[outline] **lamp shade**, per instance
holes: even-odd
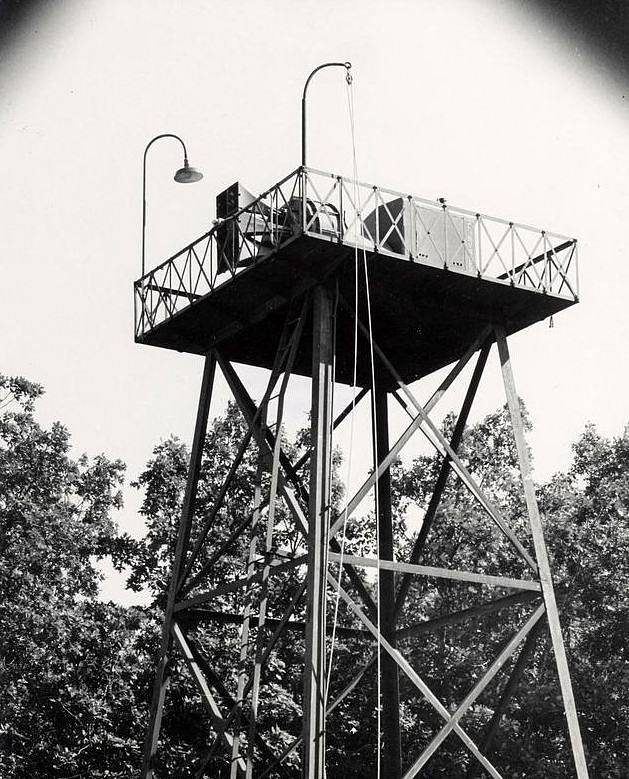
[[[177,170],[174,176],[174,180],[179,183],[193,183],[203,179],[203,174],[197,169],[188,165],[187,161],[185,161],[184,165],[181,169]]]

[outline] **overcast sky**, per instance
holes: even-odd
[[[190,440],[203,359],[133,344],[132,281],[140,275],[141,157],[147,140],[159,132],[178,132],[188,144],[191,163],[205,170],[203,182],[182,188],[171,180],[181,161],[180,148],[166,140],[150,149],[148,183],[147,265],[154,265],[208,228],[216,194],[238,178],[252,192],[262,191],[299,165],[299,105],[304,79],[313,67],[329,59],[353,61],[359,175],[361,179],[428,198],[447,197],[449,203],[579,238],[581,303],[555,318],[555,328],[538,323],[511,341],[517,382],[536,427],[530,438],[539,480],[570,464],[570,446],[590,419],[607,435],[619,434],[629,418],[626,402],[629,268],[624,241],[627,234],[629,116],[623,84],[613,71],[525,9],[531,4],[502,1],[395,2],[204,2],[59,0],[36,11],[2,57],[2,123],[0,370],[42,382],[47,390],[39,412],[44,424],[58,418],[71,429],[76,454],[104,452],[127,462],[130,478],[136,477],[157,442],[173,433]],[[309,162],[316,167],[351,176],[351,148],[343,73],[332,70],[320,74],[309,92]],[[475,407],[476,418],[504,402],[495,366]],[[136,497],[129,491],[121,526],[134,534],[141,532]],[[219,383],[217,410],[224,405],[228,392]],[[244,372],[258,387],[259,374]],[[304,421],[294,413],[293,427]]]

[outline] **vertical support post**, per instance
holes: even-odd
[[[154,779],[152,761],[157,749],[165,694],[168,684],[167,665],[168,667],[174,607],[180,584],[179,579],[189,542],[202,456],[216,367],[216,357],[212,353],[206,356],[201,389],[198,406],[189,467],[177,540],[163,625],[160,653],[155,676],[152,700],[149,718],[149,726],[146,738],[142,772],[143,779]]]
[[[312,448],[308,534],[307,610],[303,706],[303,776],[309,779],[322,779],[325,775],[325,746],[326,616],[326,585],[330,500],[333,358],[334,354],[332,310],[332,294],[322,285],[315,289],[313,299],[313,349],[311,426]]]
[[[377,703],[382,706],[382,722],[383,744],[382,753],[377,757],[381,762],[381,775],[395,779],[399,779],[402,773],[399,704],[399,674],[398,665],[388,652],[379,647],[381,655],[381,700]],[[378,498],[379,558],[393,561],[394,555],[391,497],[391,485],[390,468],[386,468],[378,480]],[[397,648],[396,631],[395,586],[395,575],[393,571],[380,569],[379,573],[380,629],[383,637],[393,648]],[[389,451],[388,396],[386,389],[376,379],[374,433],[379,463]]]
[[[550,635],[556,663],[576,772],[578,779],[587,779],[588,773],[581,737],[576,708],[562,635],[550,567],[529,459],[529,454],[524,435],[524,430],[519,401],[516,389],[505,332],[502,327],[495,327],[496,336],[506,394],[517,450],[533,543],[538,566],[540,582],[546,609]]]

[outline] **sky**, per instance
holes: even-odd
[[[148,140],[160,132],[175,132],[187,141],[190,162],[206,173],[201,183],[181,188],[171,178],[182,162],[179,145],[166,139],[150,148],[148,163],[147,266],[155,265],[210,227],[216,194],[238,179],[253,193],[262,191],[300,164],[300,92],[311,69],[328,60],[352,61],[356,112],[355,132],[359,179],[428,198],[447,197],[448,203],[579,238],[581,303],[556,316],[554,329],[541,322],[511,339],[516,382],[535,426],[530,438],[538,480],[570,465],[571,446],[589,420],[606,435],[620,435],[629,418],[626,402],[629,268],[623,237],[627,231],[629,120],[626,86],[612,66],[536,11],[537,5],[504,0],[314,2],[121,0],[59,0],[38,5],[2,51],[0,62],[1,222],[0,371],[41,382],[47,391],[38,408],[43,424],[59,418],[71,431],[75,453],[104,454],[127,462],[129,480],[136,478],[159,441],[173,434],[190,441],[202,369],[202,358],[133,344],[132,281],[140,275],[142,153]],[[331,69],[318,75],[309,92],[309,163],[314,167],[351,176],[351,143],[343,72]],[[494,357],[472,416],[477,418],[505,402]],[[134,536],[142,533],[138,494],[127,487],[119,525]],[[289,429],[304,424],[300,403],[308,395],[305,381],[296,384],[298,398],[289,408]],[[124,600],[122,579],[108,574],[102,595]],[[242,372],[256,395],[264,375],[249,368]],[[219,381],[213,412],[223,409],[229,393]],[[443,410],[456,407],[461,395],[454,394]]]

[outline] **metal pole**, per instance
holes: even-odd
[[[547,613],[548,624],[557,668],[576,772],[578,779],[588,779],[588,771],[580,731],[577,713],[562,635],[552,578],[539,510],[536,497],[528,450],[524,435],[524,430],[519,401],[513,375],[505,331],[502,327],[496,327],[497,342],[505,388],[517,450],[532,538],[538,565],[540,583]]]
[[[307,90],[311,80],[316,73],[321,70],[328,67],[343,67],[347,70],[348,78],[352,79],[348,72],[351,68],[351,62],[330,62],[320,65],[311,72],[306,81],[304,87],[302,97],[301,145],[302,149],[301,163],[304,168],[306,165],[306,104]]]
[[[399,779],[402,773],[399,698],[399,675],[397,663],[387,652],[379,648],[381,655],[381,693],[382,717],[383,749],[378,758],[381,762],[381,774],[392,779]],[[386,468],[378,480],[378,496],[379,558],[393,561],[393,539],[390,468]],[[397,646],[395,603],[395,571],[381,569],[379,573],[380,629],[383,636],[395,650]],[[385,457],[389,450],[388,393],[376,380],[374,433],[379,462]]]
[[[145,243],[146,221],[146,165],[147,153],[152,144],[156,141],[162,138],[173,138],[180,142],[183,148],[184,154],[184,167],[186,167],[188,162],[186,146],[182,139],[177,135],[169,133],[164,133],[156,136],[150,140],[145,148],[143,158],[143,195],[142,200],[143,204],[142,213],[142,248],[141,271],[141,277],[145,276]]]
[[[324,286],[315,288],[313,299],[313,347],[311,427],[312,445],[310,500],[308,528],[308,548],[306,646],[303,701],[303,753],[302,774],[307,779],[323,779],[325,775],[325,693],[326,671],[326,585],[328,540],[330,505],[330,486],[333,358],[334,354],[332,294]]]
[[[157,749],[165,694],[168,684],[168,667],[174,607],[177,597],[179,576],[188,545],[196,498],[196,493],[201,463],[203,445],[205,438],[216,365],[213,353],[206,357],[197,414],[190,461],[181,517],[162,632],[160,655],[156,671],[144,756],[142,774],[143,779],[154,779],[152,759]]]

